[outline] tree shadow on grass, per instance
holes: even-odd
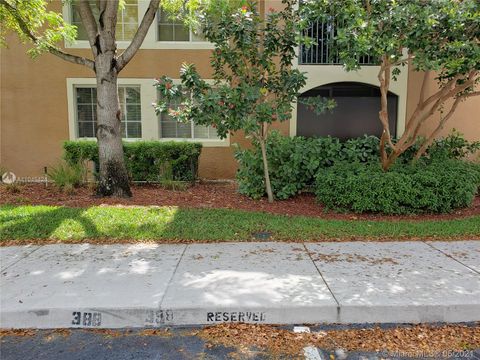
[[[81,233],[83,238],[94,238],[101,237],[102,233],[98,230],[95,224],[84,214],[87,209],[77,208],[65,208],[61,207],[51,208],[47,208],[30,212],[16,214],[16,207],[3,207],[0,211],[0,217],[2,229],[0,235],[0,240],[16,240],[41,239],[58,238],[54,233],[67,221],[72,221],[77,223],[82,229]],[[62,240],[68,240],[69,236],[61,236]]]
[[[56,239],[67,242],[71,240],[94,239],[135,240],[139,241],[148,240],[168,242],[178,240],[201,241],[244,241],[250,239],[253,232],[266,229],[260,216],[243,216],[239,218],[239,213],[222,210],[211,209],[207,212],[201,209],[185,209],[173,207],[151,207],[147,208],[139,207],[112,209],[99,207],[83,208],[53,207],[12,207],[0,207],[0,240],[17,240]]]

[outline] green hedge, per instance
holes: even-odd
[[[319,138],[289,137],[283,136],[276,132],[272,132],[267,142],[267,150],[272,190],[276,199],[286,199],[296,194],[307,186],[313,184],[315,175],[319,169],[327,167],[338,161],[372,161],[378,158],[378,139],[374,137],[365,137],[358,139],[352,139],[342,144],[338,138],[327,137]],[[264,182],[263,165],[260,150],[256,146],[254,149],[240,150],[235,154],[239,164],[239,169],[237,173],[239,192],[253,198],[260,198],[265,194]]]
[[[317,138],[287,137],[273,131],[267,142],[267,150],[272,188],[275,198],[280,199],[286,199],[295,195],[306,187],[314,184],[315,175],[321,170],[340,162],[379,163],[379,138],[372,136],[366,136],[347,140],[343,142],[339,138],[327,137]],[[239,163],[237,178],[240,193],[253,198],[259,198],[265,195],[263,167],[260,149],[257,145],[252,149],[236,151],[236,158]],[[480,148],[480,142],[469,143],[459,133],[455,132],[447,137],[435,141],[429,148],[424,157],[428,161],[452,159],[458,159],[476,151]],[[418,143],[414,146],[397,161],[400,163],[406,163],[410,162],[421,142],[420,138]]]
[[[168,141],[170,142],[149,141],[123,142],[126,165],[129,172],[130,176],[133,181],[147,181],[154,182],[164,180],[189,181],[193,181],[197,178],[199,157],[203,146],[199,143]],[[67,162],[72,163],[89,160],[98,165],[98,147],[96,141],[83,141],[66,141],[63,146],[64,148],[64,157]]]
[[[338,163],[329,168],[319,171],[316,177],[315,190],[317,200],[330,209],[360,213],[405,214],[426,213],[447,213],[459,208],[470,206],[480,185],[480,165],[459,160],[453,160],[422,162],[415,165],[407,164],[396,164],[388,171],[384,173],[379,164],[345,163]]]

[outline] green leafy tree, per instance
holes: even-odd
[[[269,202],[274,201],[270,181],[266,143],[272,122],[290,120],[292,107],[306,81],[305,74],[291,66],[296,56],[296,48],[300,40],[299,36],[302,26],[306,24],[300,17],[293,0],[284,0],[282,10],[270,9],[264,19],[260,16],[256,4],[248,3],[240,8],[224,7],[213,7],[206,11],[201,12],[200,25],[204,35],[215,47],[211,59],[214,81],[212,85],[199,76],[194,65],[184,64],[180,72],[181,84],[174,84],[172,80],[165,76],[157,80],[157,87],[161,96],[156,108],[157,112],[168,112],[176,120],[186,122],[193,121],[197,124],[213,126],[221,138],[225,138],[229,133],[241,130],[260,147],[263,161],[265,189]],[[324,109],[333,107],[332,101],[319,98],[317,104],[310,102],[309,106],[314,110]],[[177,110],[169,109],[169,104],[172,100],[180,104]]]
[[[121,130],[121,112],[119,104],[117,84],[118,74],[129,62],[140,47],[154,18],[161,0],[151,0],[140,24],[128,47],[122,53],[117,53],[116,32],[117,14],[123,3],[123,0],[74,0],[87,34],[92,53],[91,59],[68,53],[58,46],[60,41],[73,42],[76,36],[76,27],[65,22],[61,14],[48,9],[49,0],[0,0],[0,20],[2,24],[0,32],[0,43],[6,45],[5,37],[8,32],[15,32],[22,41],[33,45],[28,52],[33,58],[44,53],[50,53],[66,61],[85,66],[94,72],[97,80],[97,136],[99,148],[99,161],[100,169],[97,193],[102,196],[131,196],[128,176],[124,161]]]
[[[337,48],[347,70],[359,69],[361,56],[367,54],[378,59],[380,67],[378,77],[381,94],[381,106],[379,117],[383,127],[380,147],[383,169],[387,170],[401,154],[414,145],[423,125],[437,113],[441,113],[440,118],[432,132],[426,135],[426,139],[415,155],[416,160],[422,155],[454,113],[458,105],[467,98],[480,94],[478,90],[480,65],[480,2],[476,0],[395,0],[347,0],[339,2],[324,0],[308,1],[302,6],[305,18],[329,21],[335,28],[335,35],[332,45]],[[419,101],[411,116],[407,119],[404,133],[397,141],[393,141],[389,129],[389,124],[387,95],[391,84],[407,64],[424,73]],[[427,95],[427,84],[433,77],[437,80],[438,90]]]

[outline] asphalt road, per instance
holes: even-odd
[[[0,360],[82,360],[86,359],[91,360],[172,360],[195,359],[207,360],[226,359],[242,359],[257,360],[280,359],[271,354],[260,353],[253,348],[246,352],[238,353],[234,348],[216,347],[209,347],[202,339],[185,333],[190,329],[177,328],[171,331],[169,336],[146,336],[136,329],[125,336],[113,336],[106,333],[81,330],[75,330],[65,333],[46,330],[36,331],[33,336],[6,336],[1,339],[0,346]],[[318,349],[320,356],[308,360],[317,360],[332,359],[345,360],[352,360],[409,359],[409,358],[373,353],[357,353],[351,352],[343,356]],[[448,359],[459,359],[480,360],[480,350],[461,356],[453,356]],[[415,357],[416,360],[425,358]]]
[[[104,359],[127,360],[151,359],[162,360],[197,359],[212,360],[229,358],[229,354],[236,351],[232,349],[219,347],[210,348],[206,346],[205,342],[196,336],[187,336],[183,334],[185,330],[173,330],[171,336],[149,336],[141,335],[137,330],[126,336],[117,337],[106,334],[80,330],[72,330],[68,336],[46,330],[36,332],[35,336],[6,336],[1,339],[0,356],[1,360],[41,360],[45,359],[60,360],[78,360],[82,359],[97,360]],[[250,359],[266,359],[266,356],[255,356]]]

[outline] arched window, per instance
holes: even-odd
[[[303,104],[299,102],[297,109],[297,135],[309,137],[314,136],[325,136],[329,135],[343,139],[358,137],[365,135],[373,135],[380,136],[382,133],[382,126],[379,119],[380,101],[380,91],[378,87],[362,83],[348,82],[341,82],[321,86],[310,90],[302,94],[299,98],[318,96],[333,98],[337,104],[333,111],[318,115]],[[390,129],[392,136],[396,137],[397,112],[398,98],[395,94],[389,93],[388,98],[389,109]]]

